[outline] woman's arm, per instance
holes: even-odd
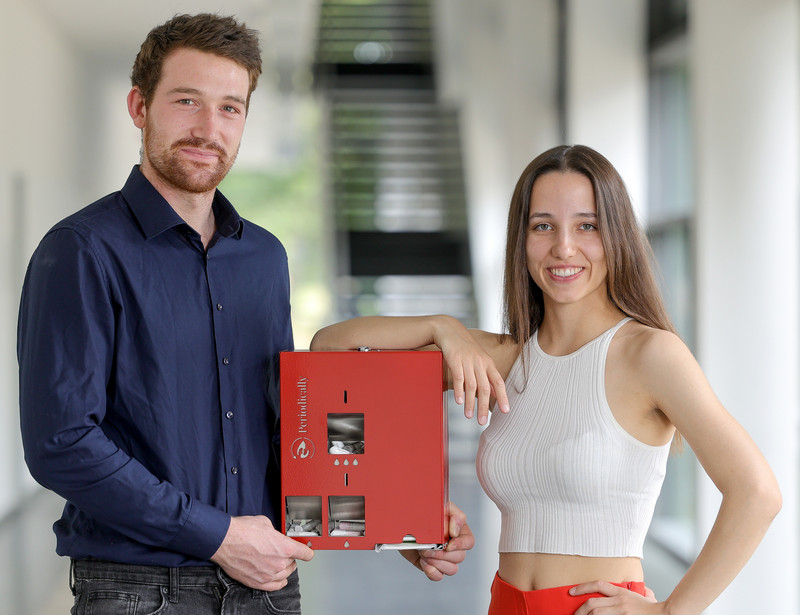
[[[590,599],[575,615],[589,615],[595,609],[617,606],[620,613],[667,613],[671,615],[699,614],[730,584],[754,552],[781,506],[781,495],[775,476],[757,446],[738,422],[728,413],[714,394],[701,369],[688,349],[678,338],[669,332],[650,330],[636,350],[636,367],[630,377],[640,378],[651,393],[653,406],[663,412],[691,446],[702,466],[722,494],[723,498],[715,523],[698,557],[666,601],[651,605],[631,595],[606,587],[604,593],[615,596]],[[576,593],[596,592],[601,584],[585,584]]]
[[[442,351],[445,363],[449,371],[456,402],[464,405],[465,417],[473,418],[476,396],[478,422],[483,425],[487,421],[491,398],[495,398],[501,411],[508,412],[508,401],[505,388],[504,377],[496,367],[494,354],[499,353],[500,343],[496,344],[497,348],[477,341],[491,335],[483,332],[472,332],[456,319],[445,315],[433,315],[414,317],[363,317],[337,323],[324,328],[317,332],[311,342],[310,348],[314,351],[335,350],[350,350],[365,346],[375,349],[394,350],[437,348]]]
[[[452,317],[440,315],[413,317],[397,317],[375,316],[355,318],[330,325],[320,330],[313,336],[310,346],[311,351],[332,350],[352,350],[364,346],[374,348],[398,350],[418,349],[435,344],[436,332],[444,327],[458,328],[461,323]]]
[[[772,520],[781,508],[781,494],[776,478],[760,450],[739,423],[728,413],[714,394],[701,369],[688,349],[675,335],[663,334],[664,342],[654,340],[647,346],[645,363],[651,364],[652,386],[658,405],[689,443],[704,469],[723,495],[722,503],[714,525],[696,561],[668,599],[670,613],[699,613],[723,591],[741,570],[761,541]]]

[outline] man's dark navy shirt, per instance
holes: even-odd
[[[100,200],[57,224],[42,240],[29,264],[22,295],[18,331],[21,425],[27,465],[35,479],[68,500],[62,517],[55,525],[58,553],[76,558],[92,557],[133,564],[173,566],[206,564],[222,542],[232,516],[265,514],[278,526],[277,494],[279,490],[276,451],[278,414],[278,353],[293,348],[289,300],[289,279],[285,249],[272,234],[240,218],[228,201],[217,191],[213,205],[218,231],[205,251],[198,234],[185,223],[135,166],[123,189]]]

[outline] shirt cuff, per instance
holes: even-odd
[[[230,526],[231,516],[227,513],[216,508],[191,499],[191,507],[187,519],[178,535],[171,542],[167,548],[196,557],[203,560],[209,560],[214,555],[221,545]]]

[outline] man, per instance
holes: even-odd
[[[141,164],[133,169],[124,187],[60,222],[43,239],[30,261],[22,296],[18,335],[21,423],[26,459],[33,477],[68,500],[55,527],[58,554],[71,557],[77,613],[151,613],[166,603],[174,614],[300,612],[296,559],[310,561],[313,551],[274,529],[280,516],[277,459],[273,445],[278,435],[277,353],[293,349],[286,254],[275,236],[243,219],[216,188],[236,159],[252,92],[262,68],[257,34],[231,18],[203,14],[178,16],[149,33],[134,63],[128,106],[134,125],[142,131]],[[433,580],[452,573],[474,541],[460,511],[452,509],[450,551],[409,558]]]

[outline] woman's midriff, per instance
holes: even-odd
[[[522,591],[530,591],[570,585],[600,580],[616,583],[623,583],[633,581],[642,581],[644,577],[640,559],[632,557],[617,558],[589,557],[570,555],[531,553],[500,553],[498,574],[503,580]]]

